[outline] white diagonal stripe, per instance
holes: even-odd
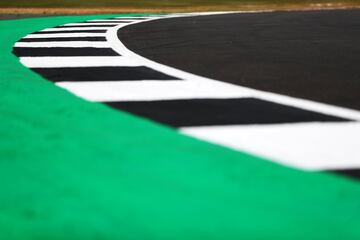
[[[87,22],[83,22],[81,23],[72,23],[61,25],[62,26],[72,26],[81,25],[85,26],[90,25],[100,25],[98,26],[106,25],[104,26],[109,25],[116,25],[116,23],[95,23]]]
[[[72,48],[79,47],[84,47],[103,48],[109,48],[109,44],[106,42],[102,42],[82,41],[62,41],[58,42],[54,41],[49,41],[51,42],[17,42],[14,47],[41,47],[45,48],[56,47],[74,47]]]
[[[120,56],[98,57],[91,57],[85,56],[87,57],[21,57],[20,60],[21,63],[30,68],[49,68],[72,67],[95,67],[116,66],[141,66],[135,62],[130,59]]]
[[[113,101],[141,101],[162,100],[181,99],[204,98],[223,98],[248,97],[249,93],[246,91],[241,92],[228,87],[228,85],[220,83],[210,83],[181,80],[140,80],[138,81],[107,81],[85,82],[58,82],[57,85],[66,89],[78,96],[86,99],[90,101],[104,101],[108,102]]]
[[[75,37],[99,37],[97,36],[103,37],[107,34],[105,33],[67,33],[50,33],[50,32],[47,34],[30,34],[24,37],[25,38],[58,38]]]
[[[148,16],[144,17],[138,16],[140,17],[117,17],[114,19],[121,19],[119,20],[124,19],[148,19],[152,17]]]
[[[360,135],[360,123],[356,122],[344,122],[340,123],[304,123],[282,124],[256,125],[213,126],[199,127],[186,127],[181,129],[181,132],[194,137],[238,150],[245,151],[267,158],[279,163],[289,166],[307,170],[325,170],[351,168],[360,168],[360,142],[358,138]]]
[[[108,24],[105,22],[109,22],[109,24],[113,23],[117,24],[115,23],[128,23],[132,21],[130,20],[123,19],[125,20],[117,19],[106,19],[100,20],[102,19],[99,19],[95,20],[89,20],[86,22],[91,23],[99,23]]]

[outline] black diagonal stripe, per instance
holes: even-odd
[[[171,76],[165,74],[146,67],[81,67],[79,68],[34,68],[33,70],[41,75],[45,78],[52,81],[56,82],[65,81],[109,81],[132,80],[173,80],[178,79]]]
[[[31,33],[34,34],[47,34],[64,33],[106,33],[107,30],[76,30],[64,31],[58,30],[60,31],[42,31]]]
[[[132,21],[120,21],[122,20],[116,21],[118,20],[110,21],[104,21],[99,20],[95,21],[89,21],[85,23],[103,23],[105,24],[110,23],[108,24],[114,23],[118,23],[116,24],[123,23],[129,23]]]
[[[360,180],[360,169],[346,169],[342,170],[338,170],[330,171],[333,173],[342,175],[348,177]]]
[[[20,57],[37,56],[119,56],[119,54],[114,51],[110,48],[90,48],[92,47],[78,48],[57,47],[49,48],[36,48],[18,47],[14,47],[13,52],[16,56]]]
[[[65,28],[72,28],[77,27],[75,28],[82,27],[112,27],[118,25],[116,24],[111,24],[95,25],[88,25],[81,24],[77,25],[73,25],[59,26],[58,26],[54,28],[60,28],[58,29]]]
[[[106,38],[104,37],[65,37],[63,38],[24,38],[19,41],[20,42],[50,42],[57,41],[55,42],[64,41],[106,41]]]
[[[123,102],[109,102],[108,105],[114,108],[127,111],[174,127],[197,126],[226,125],[251,124],[268,124],[291,123],[301,122],[326,121],[348,121],[348,120],[337,117],[310,111],[253,98],[238,98],[234,99],[201,99],[179,100],[153,101]]]

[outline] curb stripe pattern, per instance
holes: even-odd
[[[56,41],[54,42],[65,41],[98,41],[105,42],[107,38],[103,37],[68,37],[64,38],[29,38],[25,38],[18,42],[49,42]]]
[[[338,171],[344,174],[350,170],[353,177],[355,169],[360,168],[360,146],[355,137],[360,135],[360,113],[357,111],[271,93],[263,92],[211,79],[204,78],[153,62],[140,56],[126,48],[116,35],[122,27],[142,22],[173,17],[188,17],[214,13],[193,13],[189,14],[176,14],[136,17],[97,19],[79,23],[71,23],[30,34],[17,42],[12,52],[20,58],[20,62],[54,83],[58,86],[66,89],[78,96],[90,101],[102,102],[113,108],[127,111],[176,128],[182,133],[235,149],[259,155],[285,165],[311,171],[325,170]]]
[[[56,57],[63,56],[72,56],[76,57],[83,56],[119,56],[119,54],[114,51],[110,48],[98,48],[84,47],[80,48],[64,47],[41,48],[24,47],[16,47],[12,50],[14,54],[20,57],[49,57],[58,56]]]

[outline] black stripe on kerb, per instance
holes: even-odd
[[[77,25],[73,25],[61,26],[54,27],[56,28],[60,28],[58,29],[65,28],[72,28],[77,27],[75,28],[84,27],[112,27],[118,25],[116,24],[111,24],[95,25],[88,25],[81,24]]]
[[[58,30],[60,31],[42,31],[31,33],[34,34],[48,34],[65,33],[105,33],[108,31],[106,30],[76,30],[64,31]]]
[[[346,169],[342,170],[335,170],[330,172],[333,173],[341,175],[352,178],[360,180],[360,169]]]
[[[106,37],[66,37],[62,38],[24,38],[19,41],[20,42],[50,42],[57,41],[55,42],[64,41],[106,41]]]
[[[258,124],[274,124],[283,123],[312,122],[316,121],[327,122],[348,121],[348,120],[332,116],[314,112],[266,101],[253,98],[237,98],[235,99],[200,99],[178,100],[154,101],[120,102],[110,102],[106,104],[114,108],[126,111],[138,115],[175,127],[198,126],[225,125]]]
[[[117,56],[121,55],[119,54],[110,48],[93,48],[89,47],[81,48],[70,48],[66,47],[66,48],[61,47],[45,48],[36,48],[18,47],[14,47],[13,52],[16,56],[20,57],[39,56]]]
[[[146,67],[81,67],[77,68],[36,68],[32,69],[47,79],[55,82],[66,81],[110,81],[133,80],[178,80],[177,78],[170,76]]]
[[[122,20],[116,21],[117,20],[111,21],[105,21],[98,20],[94,21],[89,21],[85,23],[103,23],[105,24],[110,23],[108,24],[114,23],[118,24],[123,23],[130,23],[133,21],[120,21]]]

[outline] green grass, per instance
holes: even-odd
[[[342,2],[359,3],[360,0],[159,0],[155,1],[141,0],[76,0],[78,1],[70,0],[43,0],[39,1],[19,0],[13,0],[11,1],[0,1],[0,7],[189,7],[204,6],[215,5],[228,6],[242,4],[286,4],[290,3],[295,4],[318,3],[331,3]]]
[[[102,17],[98,16],[59,17],[6,21],[0,21],[0,55],[0,239],[24,240],[29,239],[75,240],[82,239],[239,239],[320,239],[333,240],[360,239],[360,183],[328,174],[303,172],[285,167],[245,153],[234,151],[180,135],[175,131],[131,115],[113,110],[100,104],[87,102],[54,85],[22,66],[16,57],[11,54],[12,45],[20,38],[31,32],[56,25]]]

